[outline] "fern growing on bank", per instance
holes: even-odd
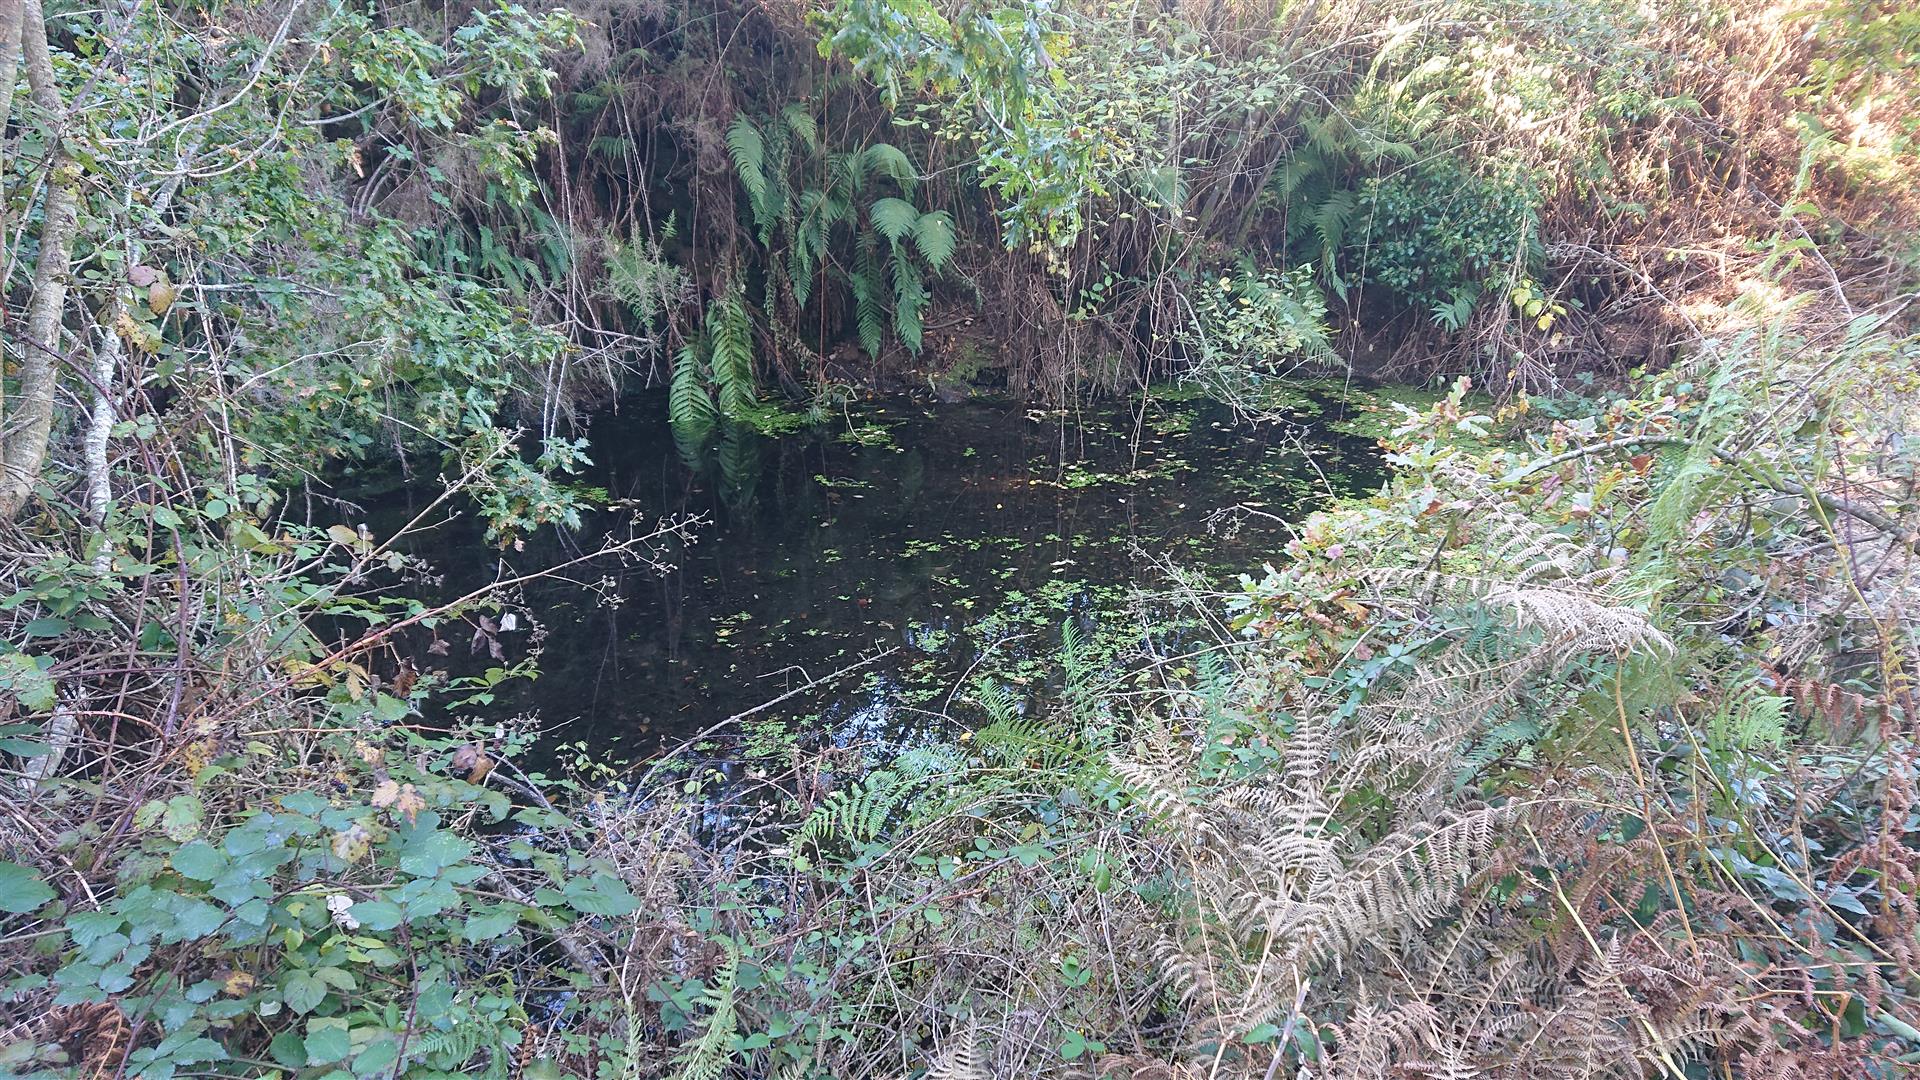
[[[877,358],[890,333],[914,353],[923,346],[925,312],[931,300],[927,277],[941,273],[953,260],[959,240],[953,216],[943,210],[923,210],[914,200],[920,174],[903,150],[889,143],[877,143],[840,152],[823,145],[817,123],[805,105],[795,102],[759,122],[744,113],[735,117],[727,132],[727,148],[752,221],[757,242],[764,249],[767,290],[766,317],[793,316],[819,298],[823,280],[842,274],[852,303],[856,333],[864,350]]]
[[[709,338],[711,342],[711,369],[721,414],[735,421],[744,418],[756,402],[752,323],[740,292],[736,290],[710,305],[707,318]]]
[[[878,837],[892,812],[907,795],[911,785],[893,770],[880,769],[833,791],[807,817],[787,840],[797,859],[824,849],[864,845]]]
[[[732,1045],[737,1025],[736,997],[740,960],[740,948],[728,939],[717,939],[727,958],[716,972],[702,997],[710,1010],[700,1036],[688,1043],[676,1060],[676,1080],[720,1080],[732,1059]]]
[[[707,366],[708,347],[703,335],[691,338],[676,354],[670,376],[668,406],[670,424],[678,431],[703,432],[711,427],[718,414],[708,388],[712,379]]]
[[[669,380],[668,417],[676,432],[705,433],[721,418],[736,422],[747,418],[757,402],[753,323],[740,292],[736,290],[709,303],[704,328],[688,340],[675,357]]]

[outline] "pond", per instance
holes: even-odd
[[[593,467],[580,477],[615,508],[593,514],[576,533],[544,534],[509,552],[490,547],[464,518],[428,531],[414,549],[446,574],[446,594],[567,560],[638,519],[699,518],[692,540],[662,552],[674,570],[602,565],[524,587],[525,616],[503,620],[493,638],[508,661],[539,648],[539,680],[512,684],[490,708],[501,717],[537,713],[546,764],[575,752],[601,759],[638,759],[752,709],[751,722],[731,725],[718,742],[796,737],[850,744],[900,743],[968,720],[968,686],[989,678],[1022,698],[1041,693],[1064,631],[1112,651],[1134,648],[1175,627],[1139,597],[1167,587],[1167,564],[1204,572],[1222,586],[1278,554],[1286,526],[1333,495],[1376,489],[1384,476],[1373,440],[1331,422],[1341,403],[1303,394],[1294,420],[1247,424],[1213,401],[1153,398],[1060,412],[985,401],[938,405],[902,398],[853,403],[827,422],[771,438],[734,426],[697,440],[673,438],[659,397],[632,398],[591,426]],[[437,648],[456,669],[486,665],[493,642],[463,634]],[[396,523],[435,493],[416,485],[379,505],[375,524]]]

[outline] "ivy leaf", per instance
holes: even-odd
[[[35,910],[55,897],[55,892],[42,881],[38,875],[26,867],[9,862],[0,862],[0,911],[16,914],[22,914]]]

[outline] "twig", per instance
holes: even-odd
[[[898,652],[900,647],[895,646],[789,690],[759,705],[727,717],[701,730],[672,749],[654,759],[649,769],[635,785],[636,790],[643,790],[660,768],[686,750],[729,725],[778,705],[794,697],[886,658]]]

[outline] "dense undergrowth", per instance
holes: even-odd
[[[0,647],[0,1071],[88,1076],[1666,1076],[1899,1076],[1920,1062],[1915,755],[1916,351],[1911,335],[1914,15],[1897,5],[1327,4],[1216,7],[578,4],[569,9],[327,3],[79,5],[0,2],[5,320]],[[528,616],[517,577],[440,604],[406,537],[454,513],[484,515],[503,550],[530,529],[577,524],[575,409],[600,394],[661,378],[689,445],[897,373],[1060,398],[1181,378],[1257,411],[1278,371],[1356,365],[1474,377],[1498,405],[1478,416],[1464,391],[1394,427],[1388,488],[1299,523],[1297,541],[1236,591],[1173,575],[1210,637],[1174,655],[1095,653],[1068,631],[1050,703],[1030,710],[989,680],[959,689],[978,729],[898,756],[769,745],[743,786],[671,758],[622,774],[526,775],[517,764],[539,724],[491,709],[500,684],[538,671],[499,637]],[[373,467],[437,477],[446,494],[397,536],[372,536],[327,484]],[[544,573],[589,574],[600,560],[650,561],[685,521],[639,521]],[[455,678],[440,659],[456,648],[494,664]]]

